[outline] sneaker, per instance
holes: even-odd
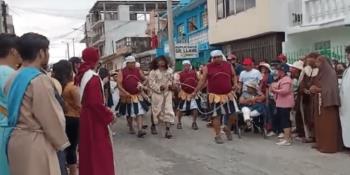
[[[278,136],[278,138],[284,138],[284,133],[280,133]]]
[[[290,141],[284,140],[279,141],[281,142],[276,143],[276,145],[281,146],[291,146],[292,142]]]
[[[270,137],[277,135],[272,131],[270,132],[265,136]]]
[[[177,129],[182,129],[182,123],[178,123],[177,125]]]
[[[221,136],[216,136],[215,138],[215,142],[218,144],[223,144],[224,142]]]
[[[139,130],[141,131],[138,131],[137,137],[140,138],[144,138],[144,137],[147,133],[145,131]]]
[[[197,123],[195,121],[192,125],[192,129],[194,130],[198,130],[199,129]]]
[[[247,120],[246,122],[245,120],[247,127],[247,128],[251,129],[253,126],[253,124],[251,120]]]
[[[135,130],[132,128],[129,129],[129,134],[134,135],[136,134]]]
[[[153,135],[157,135],[158,133],[156,127],[157,126],[151,126],[151,134]]]
[[[232,141],[233,140],[233,136],[232,135],[231,130],[230,130],[226,128],[223,130],[226,136],[228,141]]]
[[[166,130],[165,137],[167,139],[171,139],[173,136],[169,130],[167,132]]]

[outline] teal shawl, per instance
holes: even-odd
[[[10,88],[8,95],[8,101],[7,105],[8,109],[8,126],[3,128],[0,131],[0,167],[0,175],[10,175],[8,163],[7,152],[7,146],[12,132],[16,126],[20,115],[19,116],[20,109],[24,95],[31,81],[39,75],[41,74],[40,70],[36,68],[30,67],[25,67],[20,70],[14,80]]]

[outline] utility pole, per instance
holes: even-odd
[[[7,33],[8,33],[7,20],[7,6],[5,2],[6,1],[2,1],[1,7],[2,11],[3,24],[4,28],[4,32]]]
[[[73,45],[73,55],[75,58],[75,39],[74,38],[72,39]]]
[[[67,51],[67,59],[71,58],[70,57],[70,51],[69,42],[64,42],[66,43]]]
[[[167,8],[168,26],[168,38],[169,54],[171,62],[171,64],[175,69],[175,50],[173,34],[173,13],[172,4],[172,0],[167,0]]]

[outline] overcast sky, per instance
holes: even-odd
[[[83,26],[85,19],[85,17],[96,0],[5,0],[9,5],[9,12],[13,17],[16,32],[17,36],[27,32],[36,32],[46,36],[51,40],[50,52],[51,58],[50,62],[53,63],[61,59],[67,59],[67,49],[66,42],[70,42],[70,55],[73,56],[72,41],[73,39],[78,40],[75,45],[76,47],[76,55],[81,56],[81,50],[86,46],[83,44],[78,44],[83,37]],[[79,28],[79,30],[73,30],[73,28]]]

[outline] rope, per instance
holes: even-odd
[[[205,115],[209,115],[213,113],[217,110],[223,107],[223,104],[221,104],[212,110],[207,112],[203,111],[200,109],[199,108],[197,109],[200,114]],[[196,87],[191,86],[191,85],[179,82],[175,83],[176,84],[186,86],[193,89],[196,89]],[[234,102],[235,112],[240,111],[240,109],[239,108],[236,100],[232,101]],[[163,91],[162,96],[163,94],[163,104],[165,107],[165,98],[168,94],[166,95]],[[198,94],[196,94],[196,97],[203,99],[202,93]],[[141,89],[147,88],[144,85],[140,84],[138,85],[141,87],[143,88]],[[153,89],[150,89],[154,92],[152,93],[155,93],[160,94],[158,93]],[[162,110],[164,110],[163,107],[162,105]]]
[[[202,110],[198,108],[198,112],[202,114],[203,115],[208,115],[214,113],[214,111],[215,111],[223,107],[223,104],[220,104],[219,106],[208,112],[200,111]],[[190,85],[184,83],[178,82],[175,84],[186,86],[193,89],[195,89],[197,88]],[[240,111],[238,107],[238,105],[235,99],[234,101],[235,111]],[[201,96],[203,94],[199,93],[201,94],[196,94],[196,97],[198,97],[202,99],[205,97]]]

